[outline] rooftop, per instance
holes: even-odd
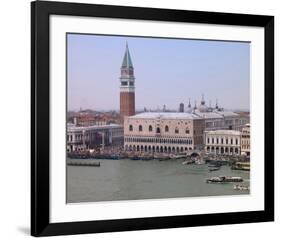
[[[214,131],[208,131],[207,134],[216,135],[237,135],[237,136],[241,135],[241,132],[240,131],[230,130],[218,130]]]
[[[211,119],[214,118],[232,117],[238,117],[239,115],[240,114],[230,111],[216,111],[218,110],[211,112],[200,112],[200,110],[196,110],[195,113],[197,115],[203,118]]]
[[[219,118],[217,119],[222,118],[223,118],[223,115],[219,114],[216,112],[200,112],[198,109],[197,111],[196,109],[195,114],[202,118],[206,118],[209,119],[214,118]]]
[[[119,128],[123,127],[122,126],[118,124],[99,125],[87,126],[75,126],[74,124],[70,123],[68,123],[67,126],[67,131],[78,131],[87,130],[102,129]]]
[[[217,113],[222,115],[226,117],[230,117],[235,116],[233,117],[238,116],[239,116],[239,114],[231,111],[218,111]]]
[[[140,113],[133,116],[130,116],[130,118],[151,119],[200,119],[200,117],[192,113],[183,112],[183,113],[165,112],[143,112],[145,113]]]

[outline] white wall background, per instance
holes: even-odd
[[[0,121],[1,128],[0,135],[0,182],[0,237],[24,237],[29,236],[30,206],[30,83],[30,4],[28,0],[1,1],[0,27],[1,31],[0,40]],[[281,131],[280,127],[281,111],[278,105],[281,101],[280,91],[281,87],[279,79],[280,71],[278,67],[280,63],[280,45],[281,37],[280,33],[281,7],[278,0],[227,0],[192,0],[188,1],[172,0],[130,0],[87,0],[82,2],[149,7],[228,12],[275,15],[275,21],[275,123],[275,148],[281,147]],[[281,212],[280,205],[281,191],[280,187],[281,175],[278,171],[281,167],[279,159],[281,152],[276,149],[275,157],[276,185],[276,221],[272,223],[267,223],[232,225],[174,229],[143,231],[74,236],[78,237],[103,237],[107,238],[118,237],[171,237],[224,237],[233,238],[249,236],[254,237],[264,237],[268,236],[277,237],[277,233],[281,233]]]

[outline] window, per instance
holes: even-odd
[[[131,125],[129,125],[129,131],[133,131],[133,126]]]
[[[178,134],[179,132],[179,130],[176,126],[175,131],[175,133]]]
[[[142,125],[139,125],[139,131],[142,131]]]
[[[149,125],[149,131],[150,133],[153,129],[151,125]]]
[[[121,84],[123,86],[127,86],[128,85],[127,82],[122,81]]]
[[[215,123],[214,121],[214,126],[216,127],[220,127],[220,123],[221,125],[220,121],[216,121]]]
[[[160,133],[160,128],[158,127],[157,126],[156,133]]]
[[[190,132],[188,128],[186,128],[186,132],[185,130],[186,134],[187,134],[191,133]]]
[[[165,128],[165,132],[169,132],[169,128],[166,124]]]
[[[208,136],[207,141],[208,145],[210,142],[210,138]]]

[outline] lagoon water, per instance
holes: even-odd
[[[205,179],[209,177],[222,175],[233,176],[241,176],[244,180],[243,184],[249,185],[249,172],[243,171],[231,170],[229,166],[224,166],[218,171],[209,172],[208,165],[182,165],[183,159],[162,161],[156,160],[143,161],[139,160],[121,159],[123,160],[93,160],[101,163],[101,167],[75,166],[67,166],[67,203],[126,200],[147,199],[206,196],[229,195],[249,194],[249,191],[238,191],[233,189],[233,184],[206,184]]]

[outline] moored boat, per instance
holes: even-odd
[[[243,182],[243,178],[239,177],[225,176],[219,176],[217,177],[213,177],[206,179],[206,182],[209,183],[222,183],[237,182]]]
[[[208,167],[210,168],[214,168],[212,167],[218,168],[222,166],[221,164],[209,164]]]
[[[171,155],[170,158],[173,159],[181,159],[186,158],[186,155],[182,154],[173,154],[175,155]]]
[[[159,157],[159,161],[163,161],[170,160],[171,159],[169,155],[165,156],[164,156],[160,158]]]
[[[155,159],[152,157],[141,157],[141,160],[147,161]]]
[[[203,159],[199,158],[200,159],[195,159],[195,161],[194,161],[196,165],[200,165],[205,164],[205,161]]]
[[[130,159],[133,160],[141,160],[141,158],[137,156],[131,156]]]
[[[209,172],[217,171],[220,170],[220,167],[210,167],[209,170]]]
[[[190,159],[188,160],[186,160],[182,162],[183,165],[190,164],[194,164],[195,161]]]
[[[250,171],[250,163],[248,162],[237,162],[231,166],[231,169],[234,170],[239,170]]]

